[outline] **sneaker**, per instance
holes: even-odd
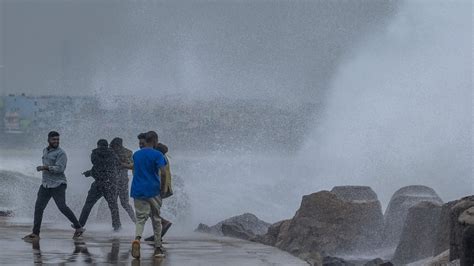
[[[85,231],[85,229],[81,227],[82,228],[79,228],[75,229],[75,232],[73,236],[73,239],[77,239],[81,237]]]
[[[22,238],[25,242],[33,243],[34,242],[39,241],[40,238],[39,235],[32,233],[28,235],[26,235],[26,236]]]
[[[137,259],[141,258],[140,257],[140,241],[138,240],[134,240],[132,243],[132,249],[131,253],[132,257],[136,258]]]
[[[161,258],[165,257],[165,255],[161,247],[157,247],[156,249],[155,247],[154,256],[156,258]]]

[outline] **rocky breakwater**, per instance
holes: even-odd
[[[467,197],[442,205],[442,201],[433,189],[423,186],[410,186],[399,189],[393,196],[384,216],[376,194],[370,187],[356,186],[340,186],[328,191],[323,191],[303,196],[300,207],[292,218],[260,227],[262,232],[267,227],[266,233],[256,233],[255,226],[229,225],[236,217],[223,221],[214,226],[199,225],[198,231],[241,238],[277,247],[303,259],[314,265],[393,265],[406,265],[412,263],[416,265],[425,265],[424,262],[434,265],[441,260],[454,265],[473,265],[474,255],[474,196]],[[370,254],[381,247],[384,253],[387,249],[395,251],[394,257],[383,256],[384,259],[371,259]],[[440,256],[437,250],[445,250]],[[379,254],[373,254],[375,258]],[[385,261],[390,258],[391,262]]]

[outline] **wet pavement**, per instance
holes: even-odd
[[[40,243],[27,243],[20,239],[31,231],[31,225],[14,222],[3,218],[0,222],[0,260],[3,265],[32,265],[36,264],[77,265],[93,264],[100,265],[215,265],[234,265],[238,266],[253,265],[307,265],[306,263],[290,255],[275,248],[236,239],[215,237],[202,234],[192,233],[176,236],[171,235],[165,239],[166,259],[153,259],[153,245],[142,243],[142,260],[134,260],[130,254],[130,244],[133,237],[133,229],[132,234],[128,234],[130,228],[119,233],[113,233],[108,230],[91,229],[87,231],[80,241],[72,241],[72,230],[60,229],[52,229],[58,227],[53,224],[43,226]]]

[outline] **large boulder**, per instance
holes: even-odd
[[[396,264],[405,264],[427,258],[432,256],[435,244],[438,223],[441,211],[441,205],[431,202],[422,202],[409,209],[405,224],[404,225],[399,244],[396,249],[395,254],[392,261]]]
[[[209,226],[201,224],[196,228],[196,232],[208,233],[223,236],[237,237],[238,238],[249,239],[253,238],[257,235],[261,235],[265,234],[270,226],[270,224],[263,221],[259,219],[254,214],[246,213],[241,215],[232,217],[228,219],[224,220],[213,226]]]
[[[363,234],[372,235],[374,240],[373,242],[376,243],[379,237],[378,231],[379,233],[383,224],[383,216],[381,206],[376,193],[369,187],[365,186],[336,186],[330,192],[334,194],[341,200],[345,202],[360,203],[372,202],[373,209],[371,207],[369,216],[376,222],[371,224],[371,226],[361,227],[367,229]],[[275,246],[284,239],[288,231],[288,228],[291,220],[283,220],[270,226],[266,234],[257,236],[254,241],[268,245]]]
[[[383,215],[381,203],[379,202],[377,194],[369,186],[336,186],[330,191],[333,193],[341,200],[355,204],[359,203],[364,204],[364,203],[371,207],[365,211],[366,219],[371,219],[373,222],[366,224],[362,222],[360,229],[362,234],[367,238],[365,242],[367,245],[360,246],[363,249],[371,250],[379,245],[382,238],[383,226]]]
[[[398,245],[405,221],[410,208],[423,201],[430,202],[441,205],[443,203],[441,199],[434,190],[425,186],[416,185],[404,187],[395,192],[390,201],[384,216],[384,245],[388,247],[395,247]]]
[[[451,201],[442,205],[440,217],[437,228],[438,228],[436,235],[436,241],[433,256],[437,256],[444,252],[450,248],[450,217],[451,209],[461,200],[454,200],[456,201]]]
[[[280,235],[283,230],[283,236],[276,242],[275,246],[296,255],[320,253],[326,256],[363,250],[367,250],[367,247],[372,247],[375,241],[370,231],[380,227],[382,214],[379,201],[366,201],[356,202],[343,200],[333,193],[326,191],[310,194],[303,197],[300,207],[291,221],[287,224],[288,228],[282,228],[285,223],[280,224]],[[377,217],[380,219],[373,219]]]
[[[474,196],[471,196],[460,199],[451,209],[450,216],[450,261],[456,260],[460,258],[462,253],[462,244],[463,234],[469,225],[472,225],[474,212],[474,211],[470,208],[474,206]]]

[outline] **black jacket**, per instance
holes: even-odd
[[[104,183],[105,182],[109,182],[116,183],[119,169],[120,169],[120,163],[119,159],[117,155],[111,148],[105,147],[101,147],[93,150],[91,156],[91,161],[93,165],[91,172],[92,177],[98,182]]]

